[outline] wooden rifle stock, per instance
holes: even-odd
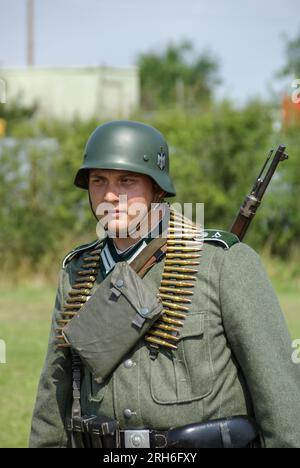
[[[288,155],[284,152],[286,147],[283,145],[279,145],[273,158],[267,170],[266,169],[270,160],[274,150],[272,149],[269,153],[265,163],[250,193],[246,196],[244,201],[240,208],[238,213],[229,231],[238,236],[241,242],[242,241],[247,231],[252,220],[253,219],[260,204],[263,196],[280,161],[288,160]],[[264,175],[265,170],[266,174]]]

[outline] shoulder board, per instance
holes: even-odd
[[[224,247],[222,248],[228,249],[235,244],[240,242],[239,238],[236,235],[226,231],[221,230],[207,229],[204,232],[204,242],[211,243],[219,244],[219,245]]]
[[[100,246],[103,240],[98,240],[100,239],[97,240],[87,244],[83,244],[83,245],[77,247],[66,255],[63,260],[62,267],[63,268],[79,253],[83,251],[88,250],[95,247]]]

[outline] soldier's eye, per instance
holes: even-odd
[[[123,184],[124,183],[133,183],[135,180],[136,179],[125,177],[122,179]]]
[[[91,180],[92,183],[100,183],[104,182],[104,179],[100,177],[92,177]]]

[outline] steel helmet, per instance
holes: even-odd
[[[168,146],[163,136],[159,131],[152,127],[139,122],[121,120],[106,123],[96,128],[89,138],[85,147],[83,164],[77,173],[74,182],[77,187],[88,189],[88,169],[113,169],[124,170],[144,174],[150,176],[166,193],[165,197],[177,195],[169,175],[169,161]]]

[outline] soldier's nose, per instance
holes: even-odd
[[[117,192],[113,190],[110,190],[105,193],[105,195],[104,200],[107,202],[111,202],[109,203],[115,202],[119,200],[119,197]]]

